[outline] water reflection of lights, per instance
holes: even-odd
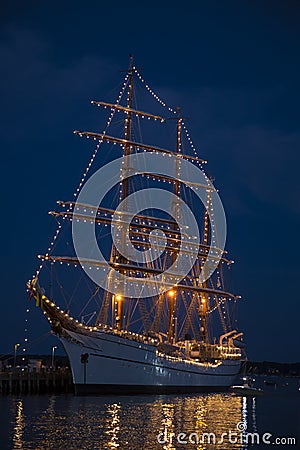
[[[120,445],[119,441],[120,423],[120,413],[121,407],[120,405],[115,403],[116,404],[111,404],[107,406],[107,410],[108,416],[106,420],[107,426],[107,430],[104,432],[109,436],[109,440],[105,446],[105,448],[118,448]]]
[[[217,448],[224,450],[250,450],[241,438],[245,436],[245,432],[237,430],[237,424],[242,423],[247,432],[256,432],[256,399],[227,394],[209,394],[150,397],[146,398],[122,399],[116,403],[105,400],[98,403],[88,398],[70,398],[65,400],[55,397],[49,398],[45,409],[45,401],[39,398],[36,405],[30,400],[30,408],[19,399],[13,401],[14,426],[11,437],[13,437],[12,448],[17,449],[33,448],[40,449],[61,448],[89,450],[99,448],[108,450],[130,448],[136,448],[172,450],[183,447],[177,442],[177,438],[180,433],[185,433],[188,439],[191,434],[199,436],[199,441],[189,442],[183,448],[194,448],[198,450],[209,450]],[[222,443],[218,443],[224,433],[237,432],[238,442],[230,442],[229,436],[224,437]],[[168,438],[160,445],[157,438],[160,433]],[[216,444],[206,438],[209,433],[216,435]],[[205,433],[206,439],[201,440]],[[174,439],[169,440],[172,434]]]
[[[242,421],[244,430],[243,434],[245,434],[248,427],[247,418],[247,413],[248,415],[247,408],[247,397],[245,396],[243,397],[242,398]]]
[[[46,410],[46,412],[47,416],[51,419],[54,419],[55,417],[55,412],[56,398],[57,397],[53,396],[49,398],[49,404]]]
[[[161,427],[159,431],[159,432],[164,434],[164,436],[168,436],[172,435],[173,432],[174,434],[174,404],[171,404],[165,403],[161,405],[162,411]],[[169,440],[168,441],[167,443],[163,445],[162,449],[164,450],[168,450],[175,449],[176,447],[175,448]]]
[[[256,415],[256,397],[248,397],[244,396],[243,398],[242,411],[242,420],[244,427],[244,429],[249,431],[249,428],[251,424],[251,427],[253,432],[257,432]]]
[[[23,449],[23,434],[25,423],[24,419],[23,404],[22,400],[19,400],[16,405],[16,419],[14,428],[13,433],[13,448],[16,449]]]
[[[252,421],[253,431],[255,432],[257,431],[256,420],[256,399],[254,396],[252,399]]]
[[[177,397],[171,404],[161,403],[160,408],[161,416],[160,421],[161,425],[157,434],[161,433],[165,437],[165,441],[161,448],[167,450],[178,448],[178,443],[177,438],[180,433],[185,433],[188,439],[193,436],[193,445],[198,436],[197,444],[194,448],[198,450],[208,450],[214,448],[213,442],[209,440],[207,434],[211,433],[215,435],[217,442],[224,435],[222,443],[222,450],[240,449],[240,442],[234,443],[230,442],[228,434],[231,431],[236,432],[238,423],[243,421],[243,416],[246,412],[243,408],[243,402],[242,397],[220,394],[210,394],[212,395],[187,396]]]

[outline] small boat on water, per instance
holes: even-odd
[[[248,377],[244,377],[243,380],[243,384],[241,385],[234,385],[230,387],[230,390],[238,395],[249,396],[253,396],[262,395],[265,393],[264,392],[261,388],[257,388],[253,386],[253,381],[252,379]]]

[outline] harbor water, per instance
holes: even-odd
[[[56,449],[81,450],[94,449],[147,450],[158,449],[240,449],[267,448],[272,445],[279,449],[300,448],[300,403],[299,378],[286,378],[268,379],[258,376],[255,384],[264,387],[264,395],[253,397],[243,397],[232,393],[185,395],[76,397],[72,395],[20,395],[0,397],[1,426],[0,431],[0,450],[17,449],[32,449],[37,450]]]

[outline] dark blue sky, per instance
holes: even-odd
[[[127,67],[129,53],[133,53],[137,65],[144,68],[143,74],[151,86],[172,105],[181,105],[184,113],[190,117],[189,127],[193,140],[202,151],[201,156],[209,161],[208,170],[214,177],[226,210],[228,225],[228,248],[236,262],[233,272],[235,288],[243,297],[240,304],[240,325],[245,331],[249,358],[259,360],[299,361],[299,246],[300,207],[299,196],[300,129],[299,124],[300,80],[300,4],[296,1],[235,1],[185,2],[184,6],[148,7],[134,6],[125,9],[126,3],[115,3],[110,7],[100,2],[69,2],[46,4],[35,1],[14,1],[1,8],[0,53],[1,75],[0,89],[2,185],[2,231],[0,353],[11,352],[14,343],[24,340],[25,315],[29,320],[28,330],[35,342],[27,350],[49,352],[56,339],[47,336],[48,325],[31,303],[28,315],[24,312],[28,306],[25,285],[37,266],[36,254],[45,252],[51,235],[48,211],[54,208],[56,200],[70,198],[90,155],[86,146],[72,134],[73,129],[97,128],[95,110],[88,104],[91,99],[109,98],[121,81],[119,70]]]

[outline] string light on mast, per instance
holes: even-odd
[[[92,165],[98,152],[100,147],[104,140],[99,140],[86,168],[81,179],[77,188],[73,195],[75,199],[78,195],[82,187]],[[48,247],[46,256],[50,254],[58,237],[62,227],[63,226],[59,223],[49,247]],[[124,93],[128,82],[129,76],[130,75],[126,74],[123,84],[116,102],[116,105],[118,105]],[[111,123],[116,111],[115,109],[112,109],[105,128],[102,134],[105,135]],[[38,277],[43,266],[41,263],[33,277],[34,278]],[[70,206],[66,211],[66,213],[70,212]],[[63,216],[64,220],[67,216]]]

